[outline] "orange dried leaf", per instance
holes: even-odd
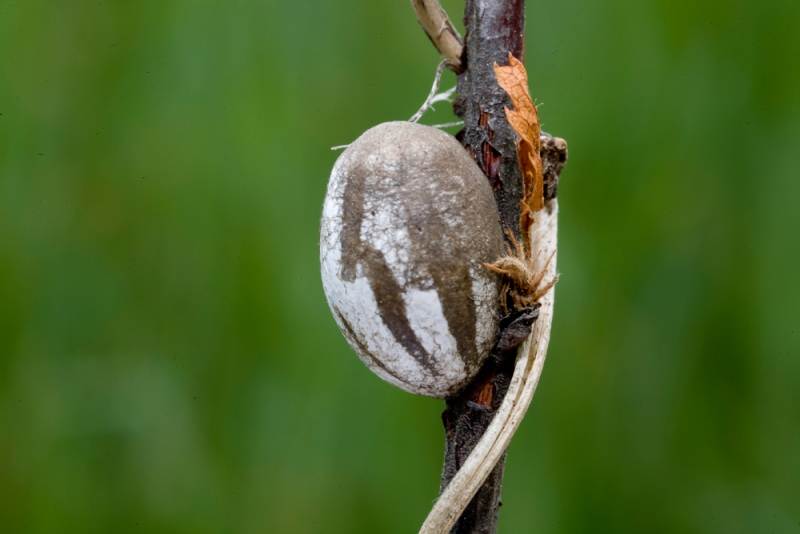
[[[519,162],[523,180],[523,199],[521,203],[521,226],[525,233],[533,219],[533,212],[540,210],[544,205],[544,195],[542,165],[540,153],[540,129],[538,113],[529,93],[526,69],[521,62],[509,53],[509,65],[502,67],[494,64],[495,74],[499,85],[509,96],[515,109],[505,108],[506,117],[510,125],[520,137],[517,147]]]

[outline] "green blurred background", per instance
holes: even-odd
[[[359,362],[339,333],[325,303],[318,272],[318,220],[334,151],[374,124],[412,116],[428,92],[438,57],[418,26],[407,0],[68,1],[0,1],[0,533],[415,533],[436,496],[442,455],[441,401],[411,396],[378,380]],[[558,294],[553,342],[537,397],[510,449],[500,526],[502,533],[797,533],[800,522],[800,1],[528,2],[527,65],[545,129],[568,140],[571,157],[562,180]],[[445,104],[426,123],[454,120]],[[443,4],[460,21],[461,1]]]

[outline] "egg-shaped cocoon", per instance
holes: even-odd
[[[349,343],[365,364],[383,379],[409,392],[442,399],[457,394],[479,370],[496,340],[498,329],[498,307],[501,282],[499,275],[484,266],[503,256],[503,235],[494,197],[485,175],[453,136],[432,127],[406,122],[391,122],[372,127],[351,144],[336,161],[329,181],[321,223],[320,255],[323,287],[336,322]]]

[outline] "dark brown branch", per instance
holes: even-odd
[[[504,107],[511,105],[506,94],[497,83],[493,67],[495,61],[500,65],[507,65],[509,52],[522,61],[524,52],[524,0],[466,0],[465,23],[467,32],[462,60],[467,68],[458,78],[457,98],[453,105],[455,113],[464,121],[464,127],[457,137],[475,159],[488,177],[495,193],[502,224],[519,236],[519,203],[522,197],[520,176],[516,148],[517,137],[505,118]]]
[[[517,137],[505,119],[504,106],[509,105],[506,94],[497,84],[493,68],[494,63],[506,65],[509,52],[523,61],[524,42],[524,0],[467,0],[464,19],[466,32],[462,63],[466,70],[458,77],[458,97],[454,104],[454,111],[464,122],[464,127],[457,137],[485,172],[495,193],[502,224],[519,237],[520,200],[522,196],[520,174],[516,152]],[[514,350],[491,356],[481,373],[461,395],[447,400],[447,407],[442,416],[446,431],[445,461],[441,487],[442,491],[466,459],[490,423],[507,390],[514,369]],[[496,533],[505,456],[498,463],[451,531],[455,534]]]

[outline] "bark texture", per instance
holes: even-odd
[[[500,65],[507,65],[509,52],[524,63],[524,0],[467,0],[465,14],[466,37],[462,61],[467,68],[458,78],[458,97],[453,105],[455,114],[464,121],[464,127],[456,136],[485,172],[494,190],[502,223],[519,235],[519,203],[522,197],[520,174],[517,158],[516,143],[517,137],[505,118],[504,106],[511,106],[510,100],[497,83],[493,67],[495,61]]]

